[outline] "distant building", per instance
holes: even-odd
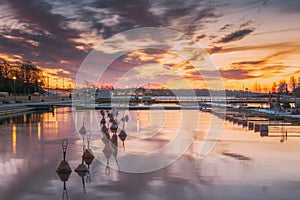
[[[138,97],[137,97],[139,101],[145,103],[150,104],[154,102],[155,100],[154,94],[153,94],[152,90],[143,88],[139,88],[140,91],[138,93]]]
[[[112,90],[107,88],[99,88],[101,89],[97,89],[95,92],[95,97],[96,101],[101,103],[102,102],[111,102],[112,94]]]
[[[0,97],[8,97],[9,96],[8,92],[0,92]]]
[[[296,97],[300,97],[300,87],[296,88],[293,92],[293,93]]]

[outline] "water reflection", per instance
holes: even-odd
[[[280,141],[281,143],[287,140],[288,136],[287,131],[284,133],[283,131],[282,133]]]
[[[119,142],[118,137],[122,142],[122,148],[126,149],[125,148],[125,142],[127,135],[125,129],[125,125],[129,119],[128,115],[124,112],[122,117],[119,120],[119,111],[114,110],[111,112],[102,110],[100,113],[102,117],[100,122],[101,126],[102,141],[104,145],[102,153],[106,158],[106,163],[104,173],[107,177],[111,175],[110,159],[113,157],[116,163],[120,172],[120,168],[117,157],[118,155]],[[79,165],[74,170],[81,179],[82,188],[83,194],[86,194],[87,189],[86,187],[86,183],[92,183],[91,172],[91,167],[93,162],[95,158],[94,153],[90,147],[91,135],[92,131],[87,129],[85,125],[85,120],[83,117],[83,122],[81,127],[78,132],[80,137],[82,141],[82,150],[81,161]],[[66,186],[66,183],[71,173],[69,169],[68,163],[65,159],[66,149],[68,147],[63,148],[63,160],[60,164],[56,171],[57,171],[60,180],[64,182],[63,189],[63,199],[68,199],[68,194]]]
[[[54,111],[43,111],[31,112],[20,114],[18,114],[13,117],[9,117],[1,118],[0,121],[0,125],[19,124],[25,124],[43,122],[53,122],[57,121],[56,114],[56,109],[52,110]]]
[[[91,131],[86,129],[84,122],[84,120],[83,119],[83,124],[79,131],[82,141],[82,145],[83,153],[81,158],[81,162],[77,167],[75,170],[75,171],[80,178],[81,176],[83,191],[84,195],[86,193],[85,176],[86,178],[86,182],[91,182],[90,170],[90,166],[92,163],[95,157],[90,147],[91,133]],[[87,143],[87,148],[85,145],[85,140]]]
[[[125,125],[128,121],[129,120],[129,116],[123,112],[123,116],[119,120],[119,111],[117,110],[112,110],[112,112],[106,111],[101,110],[100,113],[102,117],[101,122],[100,120],[101,127],[102,139],[101,139],[104,145],[103,151],[102,151],[106,159],[106,166],[105,171],[106,175],[110,175],[110,164],[109,162],[112,155],[114,158],[114,160],[117,166],[118,171],[120,171],[120,166],[117,157],[118,156],[119,142],[118,137],[122,141],[122,145],[124,150],[125,150],[125,141],[127,137],[127,133],[125,131]]]
[[[58,136],[58,124],[59,120],[54,112],[39,112],[35,113],[28,113],[19,115],[12,118],[2,118],[0,121],[1,127],[10,129],[11,137],[10,143],[12,148],[12,154],[17,156],[19,144],[24,142],[23,139],[26,138],[30,141],[35,141],[33,140],[41,141],[49,139],[56,139]],[[53,124],[57,124],[54,127]],[[55,134],[52,133],[55,132]]]
[[[68,180],[72,171],[70,166],[68,162],[67,160],[66,162],[66,156],[68,145],[68,141],[67,139],[63,139],[62,142],[63,155],[63,159],[60,163],[56,170],[57,173],[61,181],[63,181],[63,192],[62,199],[69,199],[68,192],[67,193],[66,183]]]
[[[39,122],[38,121],[37,126],[38,140],[41,140],[41,123]]]
[[[63,183],[63,189],[62,200],[69,200],[69,197],[66,185],[67,180],[68,181],[71,174],[71,172],[61,173],[57,172],[59,173],[57,173],[60,179]]]
[[[248,131],[254,131],[254,133],[259,133],[261,137],[280,138],[278,141],[281,143],[287,141],[288,137],[292,138],[296,138],[300,137],[299,126],[299,120],[292,119],[286,118],[279,116],[275,116],[264,114],[266,115],[260,113],[250,112],[245,116],[245,113],[242,114],[238,112],[231,111],[224,114],[216,112],[215,115],[228,121],[243,127]]]
[[[270,137],[262,137],[258,134],[226,121],[222,136],[214,149],[206,159],[200,160],[197,156],[198,148],[204,137],[211,119],[211,113],[199,113],[201,120],[194,143],[178,161],[171,165],[156,172],[141,174],[120,173],[118,169],[122,170],[122,166],[113,167],[119,163],[121,155],[124,151],[120,135],[122,131],[126,132],[125,145],[127,152],[140,148],[146,151],[151,151],[164,145],[176,130],[176,125],[178,121],[177,112],[167,111],[166,115],[171,118],[165,125],[166,129],[153,138],[147,138],[148,144],[139,138],[132,137],[132,132],[136,131],[136,126],[128,126],[125,117],[136,120],[138,115],[137,111],[126,113],[119,112],[118,118],[114,117],[118,127],[116,134],[111,129],[112,121],[105,110],[105,122],[98,130],[90,130],[90,118],[85,118],[85,128],[87,132],[84,143],[75,130],[71,112],[66,109],[58,109],[55,114],[51,113],[35,113],[43,116],[35,118],[40,120],[40,140],[38,140],[38,122],[30,122],[30,118],[26,118],[26,125],[14,123],[15,119],[10,120],[11,124],[1,125],[0,156],[0,199],[43,199],[47,200],[60,199],[123,199],[127,200],[136,199],[170,199],[175,200],[186,199],[297,199],[300,195],[298,188],[300,181],[299,168],[300,158],[298,154],[300,146],[300,139],[291,137],[293,133],[298,131],[297,127],[287,126],[288,138],[283,144],[279,144],[280,137],[271,138],[276,131],[281,134],[280,129],[270,129]],[[68,139],[69,144],[66,158],[72,171],[82,162],[82,156],[86,150],[91,148],[93,154],[100,153],[106,159],[104,164],[95,159],[89,164],[84,158],[84,163],[88,170],[84,176],[76,173],[57,175],[55,169],[62,159],[62,150],[61,143],[64,138]],[[140,111],[141,132],[134,134],[144,134],[149,119],[147,111]],[[90,132],[92,140],[96,138],[97,145],[101,144],[101,149],[94,150],[93,140],[90,148],[87,137]],[[13,141],[15,137],[16,150],[14,155]],[[104,153],[105,144],[109,144],[107,148],[106,157]],[[112,139],[114,134],[118,136],[117,141]],[[160,113],[156,111],[154,117],[159,117]],[[52,120],[45,122],[44,120],[50,116]],[[54,127],[57,121],[58,130]],[[106,131],[101,129],[106,125]],[[17,131],[13,137],[13,130]],[[103,119],[101,113],[99,119]]]
[[[16,124],[13,124],[12,129],[12,138],[13,152],[14,156],[15,155],[17,151],[16,147],[17,149],[17,131]]]
[[[83,192],[85,195],[86,193],[85,178],[89,172],[89,171],[85,166],[83,163],[79,165],[75,170],[75,171],[79,177],[81,177]]]
[[[85,182],[91,183],[89,182],[91,182],[90,170],[89,169],[94,159],[93,153],[92,152],[89,146],[90,136],[91,135],[87,135],[87,139],[88,145],[86,149],[84,143],[82,144],[83,146],[83,153],[81,157],[81,162],[74,171],[76,172],[76,173],[81,179],[83,191],[84,195],[86,192],[86,186]],[[63,138],[62,142],[63,154],[63,159],[60,163],[56,171],[60,179],[60,180],[64,182],[63,187],[63,192],[62,199],[69,199],[68,190],[67,192],[66,182],[67,182],[72,171],[68,163],[68,161],[66,161],[66,155],[68,144],[68,140]],[[81,133],[82,133],[86,134],[87,132],[83,123],[83,127],[81,129]],[[86,181],[85,181],[85,177],[86,177]]]

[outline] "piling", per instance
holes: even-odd
[[[268,125],[266,124],[262,124],[260,127],[260,135],[261,137],[266,136],[268,136]]]
[[[252,122],[248,122],[248,130],[253,130],[254,128],[254,123]]]
[[[260,130],[260,124],[255,124],[254,127],[254,132],[259,132]]]
[[[242,122],[242,126],[245,127],[247,127],[248,121],[247,120],[243,120]]]

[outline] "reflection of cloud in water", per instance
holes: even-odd
[[[222,155],[230,157],[238,160],[250,161],[253,159],[251,158],[240,154],[234,153],[224,152]]]
[[[109,177],[105,173],[106,165],[95,160],[90,167],[91,182],[85,182],[87,194],[82,192],[82,182],[76,173],[72,173],[66,185],[70,199],[80,200],[105,199],[143,199],[147,200],[154,199],[168,199],[172,200],[193,199],[243,199],[247,197],[254,199],[296,199],[299,195],[299,169],[298,164],[300,160],[298,155],[300,144],[299,138],[290,138],[283,144],[279,143],[278,138],[262,138],[257,134],[248,132],[239,127],[226,123],[221,137],[215,149],[204,159],[200,160],[194,156],[198,144],[193,144],[180,159],[171,165],[155,172],[139,174],[126,173],[111,169]],[[29,133],[29,127],[17,126],[17,151],[16,157],[12,157],[12,150],[11,145],[5,145],[11,142],[11,127],[1,126],[2,133],[0,142],[1,156],[1,167],[4,165],[14,172],[13,174],[0,171],[1,180],[0,189],[0,199],[43,199],[47,200],[60,199],[63,191],[63,184],[54,171],[61,160],[61,138],[69,138],[68,160],[73,171],[81,161],[82,151],[82,143],[73,131],[73,124],[63,120],[62,115],[58,113],[60,119],[58,136],[54,140],[50,137],[44,137],[45,132],[51,133],[45,126],[41,132],[41,142],[37,141],[37,129],[33,129],[31,139]],[[201,120],[204,124],[198,129],[201,134],[205,133],[206,124],[210,119],[210,113],[200,113]],[[251,162],[236,159],[222,155],[223,151],[252,158]],[[132,142],[129,135],[125,142],[126,150],[130,150],[128,145]],[[103,144],[98,132],[92,136],[99,137],[99,144]],[[201,142],[202,137],[198,135],[196,139],[197,143]],[[119,146],[118,156],[124,150]],[[16,160],[20,159],[24,161],[11,162],[9,159]],[[70,118],[70,113],[65,113],[66,118]],[[155,142],[155,138],[151,138],[151,143]],[[110,164],[114,164],[112,155]],[[157,138],[162,142],[162,138]]]
[[[152,171],[166,166],[176,161],[176,160],[186,149],[190,145],[195,134],[198,121],[198,112],[190,111],[175,112],[162,110],[130,111],[128,115],[129,117],[128,122],[124,122],[122,119],[122,115],[117,110],[110,112],[99,111],[102,117],[97,120],[101,123],[100,128],[101,129],[100,134],[93,134],[93,138],[91,143],[91,147],[97,159],[115,169],[121,169],[121,171],[138,173]],[[126,130],[127,135],[125,144],[126,148],[122,149],[118,152],[115,150],[111,150],[111,146],[115,145],[120,148],[120,132]],[[112,159],[111,154],[115,152],[118,154],[118,162],[116,159]],[[139,124],[139,129],[136,131],[136,124]],[[190,116],[192,120],[188,119]],[[119,138],[113,136],[117,136],[118,134]]]

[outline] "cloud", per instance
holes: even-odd
[[[240,52],[244,51],[248,51],[267,50],[271,50],[269,49],[276,50],[282,50],[282,48],[289,48],[294,49],[298,47],[299,45],[299,43],[295,42],[275,42],[273,43],[263,43],[252,45],[233,46],[222,46],[224,47],[218,46],[214,46],[210,48],[207,48],[207,51],[212,54],[213,53],[225,53],[236,52],[240,51]]]
[[[297,78],[300,78],[300,66],[298,66],[299,71],[298,69],[294,74],[299,77]]]
[[[228,24],[224,25],[224,26],[219,29],[221,30],[226,30],[227,29],[231,26],[233,26],[231,24]]]
[[[240,79],[261,78],[269,78],[272,76],[276,76],[276,75],[284,73],[285,69],[291,68],[291,66],[286,65],[278,59],[284,58],[289,55],[291,51],[287,50],[289,51],[282,51],[276,52],[258,60],[247,60],[238,62],[234,62],[232,63],[227,67],[220,70],[220,73],[226,78],[231,79],[242,80]]]
[[[269,2],[269,5],[273,5],[271,6],[279,8],[281,12],[289,14],[294,13],[299,13],[300,6],[300,2],[298,0],[294,0],[284,1],[286,2],[279,0],[272,0],[272,2]]]
[[[140,26],[159,26],[160,24],[159,18],[148,10],[151,6],[151,2],[147,0],[127,0],[125,4],[123,1],[117,0],[113,0],[109,1],[96,1],[91,5],[97,8],[108,8],[112,10],[112,12],[118,15],[123,18],[124,21],[129,21],[133,22],[133,24]]]
[[[60,15],[56,15],[51,13],[50,11],[51,5],[43,1],[38,1],[30,0],[26,1],[26,5],[22,0],[9,0],[8,3],[13,11],[14,11],[16,17],[19,21],[24,22],[30,25],[32,27],[27,27],[25,28],[30,28],[39,29],[47,32],[51,34],[55,34],[54,36],[60,36],[60,34],[55,33],[59,33],[63,32],[63,28],[61,28],[60,23],[64,22],[64,18]]]
[[[20,55],[26,60],[32,61],[38,65],[51,68],[57,68],[64,67],[74,74],[82,60],[85,56],[86,52],[77,49],[75,46],[82,45],[74,40],[80,37],[81,32],[65,26],[67,20],[64,16],[57,14],[50,13],[52,6],[48,3],[44,1],[36,1],[32,0],[26,1],[25,5],[23,1],[17,0],[12,0],[7,2],[7,6],[8,12],[14,14],[9,20],[19,21],[17,22],[24,25],[20,26],[22,27],[10,26],[0,29],[0,42],[1,40],[0,52],[4,52],[11,55],[12,53]],[[70,61],[68,64],[59,62],[62,60],[66,60]],[[21,37],[23,41],[19,41]]]
[[[232,63],[232,64],[237,65],[260,65],[265,63],[267,61],[265,60],[259,60],[257,61],[245,61]]]
[[[254,22],[251,20],[249,20],[245,22],[240,25],[240,28],[244,28],[248,26]]]
[[[279,29],[268,31],[255,33],[252,35],[263,35],[267,34],[267,35],[271,34],[282,33],[287,32],[300,31],[300,27],[297,27],[293,28],[283,29]]]
[[[182,32],[191,36],[195,31],[206,24],[211,23],[207,20],[211,19],[215,19],[219,17],[216,13],[216,3],[212,4],[209,0],[200,0],[202,1],[194,0],[184,1],[174,0],[170,1],[170,0],[153,1],[147,0],[129,0],[125,2],[118,0],[113,0],[109,1],[96,1],[93,5],[93,7],[110,9],[113,13],[120,16],[122,22],[130,23],[133,25],[126,28],[141,27],[165,27],[174,29]],[[118,25],[114,27],[118,30]]]
[[[210,54],[212,54],[222,52],[223,48],[220,46],[214,46],[210,48],[206,48],[206,51]]]
[[[218,43],[226,43],[234,41],[237,41],[242,39],[254,31],[253,29],[241,29],[243,30],[239,30],[231,33],[222,38]]]
[[[206,34],[200,34],[202,35],[197,35],[195,39],[196,41],[200,41],[200,40],[205,38],[206,36]]]
[[[26,5],[22,0],[7,0],[1,3],[8,6],[6,10],[12,13],[11,20],[15,20],[20,24],[24,24],[20,27],[15,27],[11,26],[3,28],[0,32],[0,39],[4,40],[4,35],[12,37],[24,38],[29,44],[13,44],[18,42],[12,38],[5,42],[0,51],[8,53],[15,52],[22,55],[25,59],[39,62],[40,65],[46,65],[46,67],[61,67],[60,59],[70,61],[69,64],[78,67],[80,63],[95,44],[102,38],[107,38],[117,33],[137,27],[147,27],[151,26],[158,27],[169,27],[187,34],[193,34],[194,30],[202,26],[207,23],[204,19],[216,18],[215,9],[213,5],[205,4],[209,1],[199,1],[195,0],[187,1],[180,1],[170,4],[169,0],[158,1],[138,0],[139,1],[130,0],[125,3],[119,0],[103,1],[84,1],[73,4],[66,1],[57,0],[53,1],[43,0],[39,1],[31,0],[26,1]],[[153,10],[161,9],[161,12],[153,12]],[[5,50],[8,46],[13,48]]]
[[[121,0],[108,0],[100,1],[96,0],[74,1],[52,0],[29,0],[25,3],[21,0],[2,0],[0,4],[0,54],[19,55],[25,60],[30,60],[41,66],[48,68],[66,69],[74,77],[79,66],[90,50],[94,48],[96,44],[118,33],[134,28],[151,26],[168,28],[179,31],[190,36],[201,43],[212,43],[206,50],[211,54],[222,53],[266,50],[279,53],[265,58],[255,58],[233,63],[226,68],[221,70],[224,76],[236,79],[257,77],[263,75],[251,72],[251,68],[263,69],[272,66],[278,71],[287,66],[277,61],[286,58],[290,54],[298,54],[293,49],[299,46],[299,42],[286,40],[282,42],[275,41],[266,44],[262,42],[241,46],[233,42],[241,40],[250,35],[272,34],[274,32],[264,26],[265,14],[261,12],[261,17],[252,17],[252,13],[257,14],[257,9],[263,7],[264,1],[257,0],[253,1],[242,1],[232,0],[228,1],[194,0],[183,1],[179,0],[129,0],[125,2]],[[149,52],[144,52],[131,56],[126,62],[121,58],[110,66],[111,74],[120,72],[117,77],[138,65],[156,62],[165,63],[164,67],[174,70],[186,71],[187,76],[193,77],[193,69],[187,65],[179,62],[174,64],[175,58],[161,56],[162,52],[153,53]],[[295,0],[284,3],[278,0],[274,0],[277,6],[281,6],[281,10],[288,9],[293,10],[298,8],[299,3]],[[290,28],[286,26],[281,30],[274,30],[278,33],[288,34],[299,30],[299,28]],[[269,13],[274,14],[273,2],[268,4]],[[149,43],[149,35],[145,34],[145,43]],[[218,38],[219,31],[224,35]],[[259,25],[257,29],[251,28],[255,25]],[[128,45],[124,42],[124,46]]]
[[[227,79],[236,80],[248,79],[253,78],[257,78],[257,76],[250,75],[248,70],[240,69],[223,69],[219,70],[219,71],[223,78]]]
[[[298,47],[294,47],[290,48],[287,48],[287,50],[282,50],[274,53],[264,58],[266,60],[270,60],[274,59],[274,60],[276,59],[277,60],[289,57],[292,53],[298,53],[299,51],[298,52]],[[282,49],[284,49],[283,46]]]

